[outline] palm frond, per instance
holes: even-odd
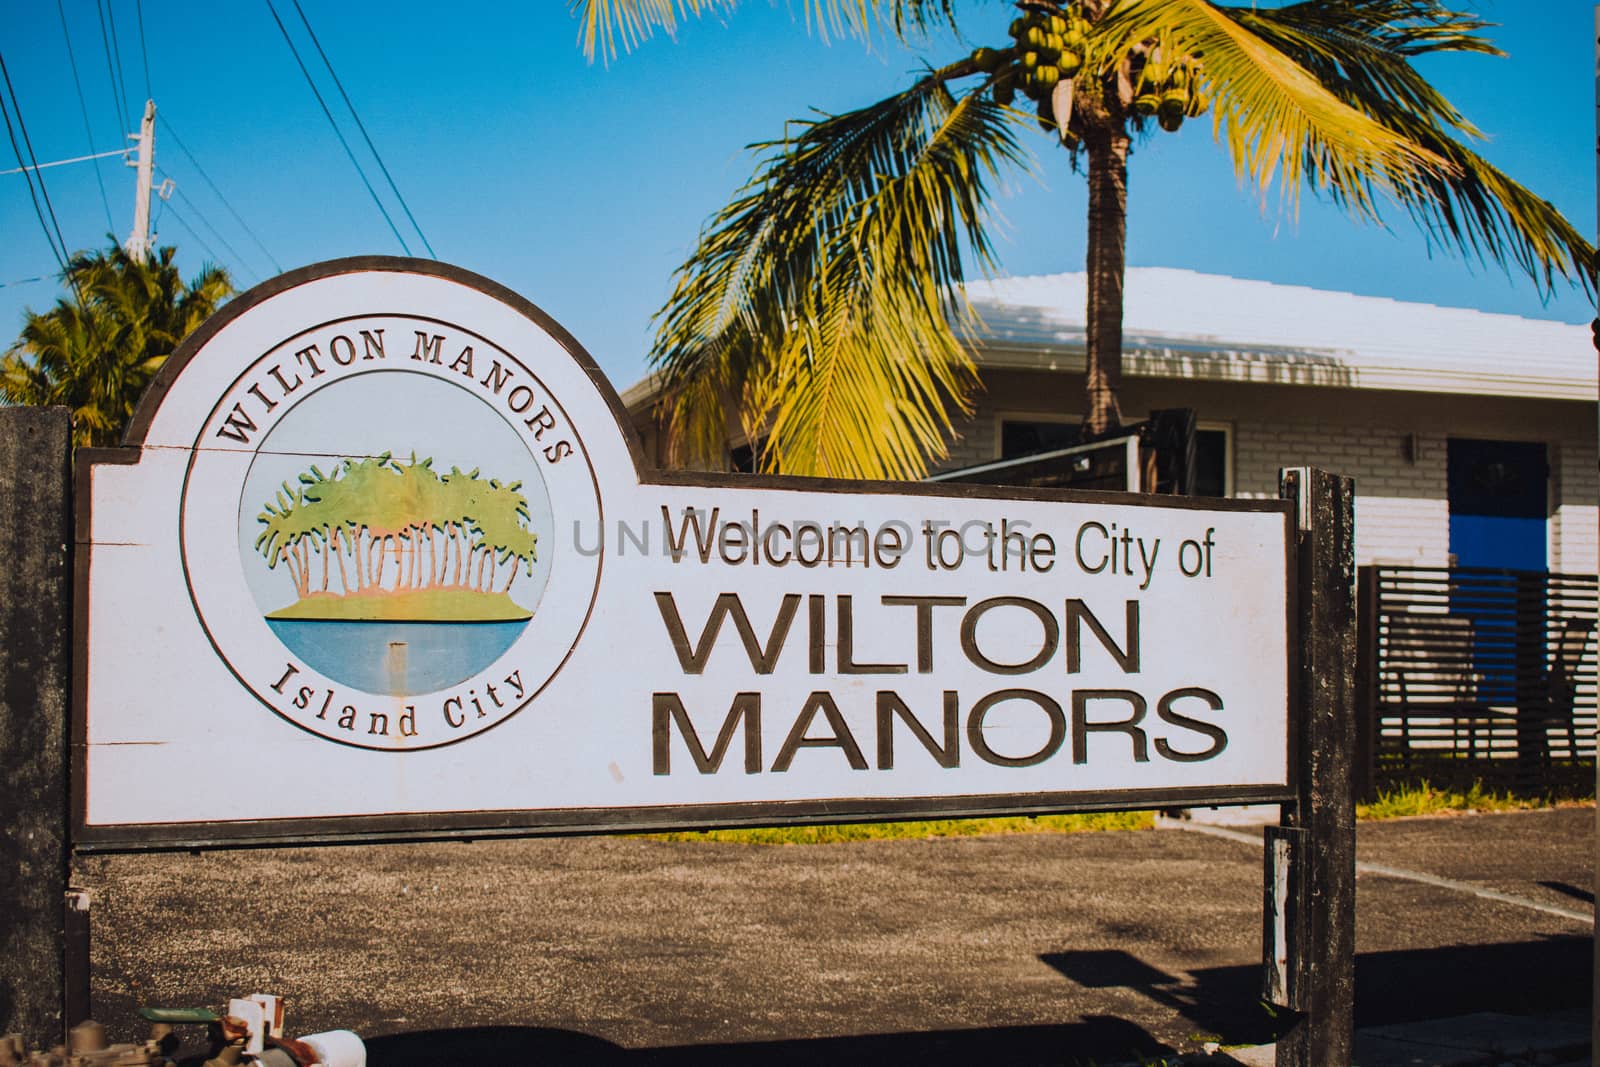
[[[700,16],[708,12],[732,11],[738,0],[571,0],[570,9],[580,21],[579,39],[585,56],[592,60],[596,55],[607,58],[615,57],[619,46],[629,52],[649,37],[658,29],[672,36],[681,18]]]
[[[580,23],[579,40],[586,58],[614,58],[619,49],[629,52],[659,31],[672,37],[681,21],[689,18],[730,14],[738,7],[738,0],[570,0],[569,7]],[[852,37],[865,38],[885,27],[904,41],[940,28],[956,28],[955,0],[802,0],[805,27],[823,39]]]
[[[712,221],[693,255],[678,271],[674,293],[660,316],[652,361],[662,373],[673,438],[682,458],[714,459],[735,407],[752,442],[767,434],[766,466],[790,473],[882,478],[919,476],[929,455],[942,455],[953,405],[963,409],[976,377],[956,331],[972,320],[959,288],[965,278],[964,249],[986,268],[994,261],[986,226],[991,184],[1003,164],[1029,165],[1009,112],[978,91],[956,96],[945,82],[973,71],[959,64],[932,72],[906,91],[858,111],[800,122],[786,139],[756,147],[767,155],[754,177]]]
[[[1202,87],[1213,102],[1215,135],[1229,148],[1238,175],[1264,192],[1277,182],[1287,203],[1293,208],[1302,187],[1335,194],[1353,215],[1370,219],[1378,217],[1372,189],[1394,192],[1414,184],[1424,172],[1448,170],[1451,164],[1324,88],[1306,67],[1240,22],[1240,12],[1201,0],[1124,0],[1097,26],[1093,44],[1099,61],[1121,56],[1144,40],[1160,36],[1179,52],[1203,56]]]
[[[940,29],[957,30],[957,17],[953,0],[893,0],[888,5],[889,9],[887,20],[897,37],[904,42],[923,36]]]
[[[1409,61],[1416,56],[1439,51],[1468,52],[1498,56],[1504,54],[1477,33],[1489,24],[1474,16],[1452,12],[1418,0],[1323,0],[1275,9],[1233,11],[1236,20],[1312,73],[1319,82],[1352,106],[1367,112],[1371,102],[1388,102],[1403,112],[1427,115],[1468,136],[1481,135]]]
[[[1594,251],[1582,234],[1552,206],[1485,160],[1467,142],[1482,135],[1410,65],[1406,57],[1430,51],[1462,51],[1501,54],[1475,33],[1487,24],[1473,16],[1454,13],[1414,0],[1326,0],[1273,10],[1239,13],[1240,22],[1309,70],[1338,97],[1447,162],[1447,167],[1424,170],[1388,190],[1434,244],[1525,271],[1543,293],[1553,291],[1557,275],[1594,290]],[[1330,199],[1343,204],[1343,190],[1334,188]]]

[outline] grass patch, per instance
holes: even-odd
[[[752,828],[638,835],[648,839],[666,841],[702,841],[762,845],[806,845],[868,840],[897,840],[1036,832],[1064,833],[1145,830],[1154,826],[1153,811],[1106,813],[862,823],[815,826]]]
[[[1466,791],[1435,788],[1424,781],[1380,792],[1376,801],[1356,806],[1356,815],[1359,820],[1378,820],[1391,818],[1464,812],[1499,812],[1545,808],[1573,802],[1582,802],[1590,798],[1557,794],[1538,796],[1521,796],[1485,789],[1481,782],[1475,782]]]

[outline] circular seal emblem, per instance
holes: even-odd
[[[557,529],[599,528],[601,506],[596,477],[578,429],[530,360],[463,324],[399,312],[334,319],[284,337],[253,359],[223,391],[190,452],[181,505],[181,552],[190,596],[211,643],[236,677],[274,712],[303,729],[342,744],[387,751],[427,749],[476,736],[526,708],[562,666],[586,624],[596,594],[602,552],[558,539]]]

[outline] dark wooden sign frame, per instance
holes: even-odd
[[[0,728],[36,716],[36,729],[0,729],[0,768],[31,768],[25,788],[0,792],[0,818],[14,828],[0,860],[41,874],[47,893],[23,895],[18,925],[0,941],[0,958],[30,961],[11,1019],[0,1018],[0,1028],[59,1033],[88,1015],[87,912],[68,885],[73,854],[651,831],[655,830],[1270,803],[1283,804],[1283,828],[1271,831],[1266,852],[1265,996],[1299,1014],[1279,1047],[1278,1064],[1347,1063],[1352,1038],[1354,841],[1352,777],[1355,637],[1352,482],[1308,468],[1284,471],[1279,501],[1237,501],[933,484],[834,482],[811,479],[672,473],[647,469],[626,412],[594,362],[562,328],[517,294],[458,269],[421,261],[374,257],[319,265],[274,280],[237,299],[181,346],[144,402],[124,448],[79,451],[77,494],[67,484],[67,412],[0,409],[0,486],[40,506],[0,514],[0,535],[28,584],[0,589],[0,636],[13,642],[0,671]],[[86,719],[84,646],[88,589],[86,558],[71,568],[68,546],[88,547],[87,472],[96,463],[136,462],[144,429],[165,388],[204,341],[251,304],[314,277],[357,270],[405,270],[447,277],[489,293],[532,318],[557,339],[600,387],[645,484],[792,489],[993,500],[1040,500],[1283,514],[1286,530],[1288,669],[1287,781],[1283,785],[917,798],[867,798],[610,809],[526,810],[97,827],[85,824]],[[60,519],[59,532],[39,528],[38,515]],[[31,636],[17,655],[16,634]]]

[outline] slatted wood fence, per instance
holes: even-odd
[[[1364,694],[1357,766],[1366,768],[1362,791],[1371,796],[1384,789],[1425,780],[1439,787],[1464,788],[1479,780],[1487,787],[1529,795],[1594,789],[1597,580],[1595,576],[1467,568],[1368,566],[1359,569],[1358,594],[1360,657],[1357,688]]]

